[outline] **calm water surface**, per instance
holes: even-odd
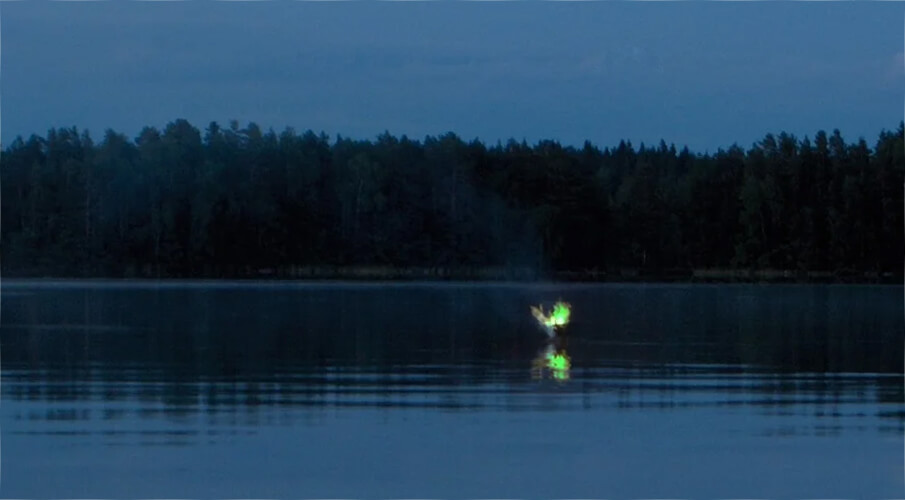
[[[887,498],[904,496],[903,291],[901,287],[825,286],[426,284],[322,284],[79,282],[3,281],[0,324],[2,371],[0,497],[362,498],[693,498],[734,497]],[[570,301],[574,311],[567,341],[551,347],[529,313],[529,304]],[[569,358],[568,371],[545,367],[547,349]]]

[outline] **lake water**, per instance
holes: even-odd
[[[58,282],[4,280],[0,297],[0,359],[2,363],[0,497],[312,498],[888,498],[905,496],[905,394],[903,390],[903,289],[897,286],[413,284],[374,284]],[[561,298],[574,306],[567,340],[550,347],[528,308]],[[545,366],[547,349],[568,359],[569,368]]]

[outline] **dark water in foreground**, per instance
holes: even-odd
[[[350,285],[36,282],[3,282],[0,334],[2,369],[0,497],[362,498],[507,498],[900,497],[904,495],[903,295],[901,287],[845,286],[785,286],[381,284]],[[529,314],[529,305],[562,297],[575,307],[569,342],[557,347],[572,362],[569,371],[544,368],[545,336]]]

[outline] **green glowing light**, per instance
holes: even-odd
[[[531,306],[532,313],[539,322],[548,328],[567,325],[570,320],[570,316],[571,312],[569,304],[561,301],[559,301],[554,304],[553,309],[549,315],[545,313],[542,306],[538,307]]]
[[[564,352],[560,353],[551,353],[553,352],[547,354],[547,365],[551,372],[552,377],[557,380],[567,380],[570,376],[569,372],[571,364],[569,357]]]
[[[550,319],[552,322],[553,326],[562,326],[568,324],[570,316],[570,308],[568,304],[561,302],[557,302],[554,306]]]
[[[554,370],[568,370],[570,366],[570,361],[565,355],[561,354],[554,354],[549,361],[549,367]]]
[[[532,361],[532,378],[539,380],[547,376],[559,381],[564,381],[570,379],[571,359],[563,348],[558,350],[552,345],[547,345]]]

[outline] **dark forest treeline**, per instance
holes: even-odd
[[[18,138],[2,152],[2,269],[5,275],[211,277],[246,276],[264,269],[281,271],[294,267],[359,266],[528,269],[534,272],[636,269],[648,275],[701,268],[890,273],[899,280],[903,271],[903,188],[905,177],[903,124],[894,132],[883,131],[872,149],[864,139],[848,145],[838,131],[800,140],[790,134],[769,135],[746,150],[736,146],[710,154],[697,154],[665,144],[633,146],[626,142],[601,150],[588,142],[581,148],[564,147],[551,140],[532,145],[514,141],[489,147],[476,140],[467,143],[452,133],[419,141],[382,134],[373,142],[306,133],[262,131],[257,125],[221,127],[212,122],[203,133],[182,119],[161,130],[146,127],[134,141],[109,129],[99,143],[75,128],[50,130],[46,137]]]

